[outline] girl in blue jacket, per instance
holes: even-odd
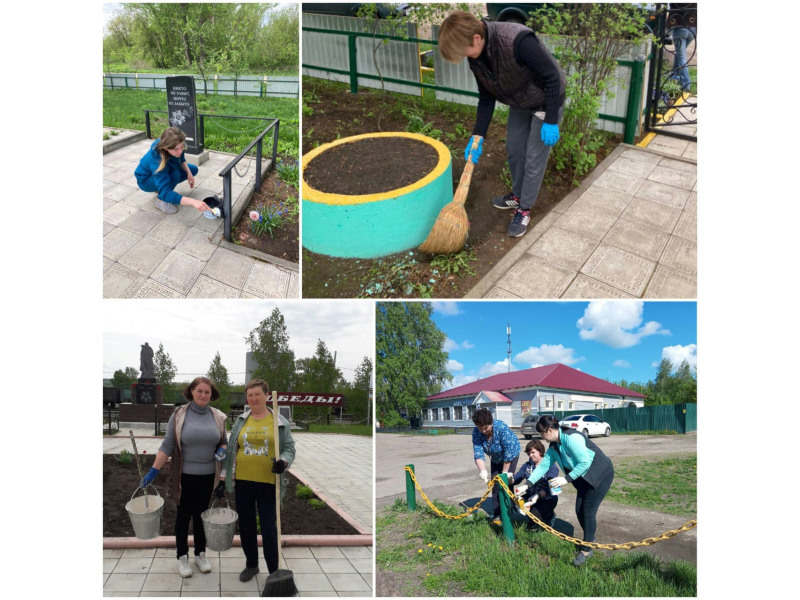
[[[541,520],[553,527],[555,518],[555,510],[558,500],[558,495],[552,495],[548,480],[557,477],[559,472],[557,464],[552,464],[549,470],[533,485],[529,484],[527,489],[522,496],[529,511]],[[526,446],[525,451],[529,459],[514,475],[511,481],[512,486],[520,483],[529,477],[546,454],[543,443],[538,440],[531,440]],[[535,527],[533,521],[528,520],[527,527]]]
[[[157,192],[158,196],[155,201],[155,207],[169,214],[177,212],[177,205],[186,205],[191,206],[202,212],[211,210],[205,203],[187,196],[182,196],[173,190],[181,181],[188,181],[190,188],[194,188],[194,177],[198,172],[198,166],[187,163],[184,155],[185,147],[185,134],[176,127],[169,127],[162,134],[160,138],[152,144],[150,149],[140,161],[134,173],[136,177],[139,188],[146,192]]]
[[[599,506],[609,489],[614,477],[614,468],[609,458],[601,451],[599,447],[581,433],[574,430],[561,431],[558,420],[551,416],[541,416],[535,428],[549,444],[546,454],[528,478],[530,482],[535,484],[545,474],[554,462],[558,463],[566,476],[551,479],[551,485],[558,486],[572,483],[578,493],[575,507],[576,515],[584,533],[583,541],[594,542],[596,529],[596,516]],[[590,546],[578,545],[579,551],[572,563],[576,566],[581,566],[593,553]]]

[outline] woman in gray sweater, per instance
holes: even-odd
[[[225,458],[227,443],[224,413],[210,406],[210,402],[219,398],[219,392],[212,382],[204,377],[198,377],[185,389],[183,396],[191,402],[175,409],[169,420],[166,435],[152,467],[142,481],[143,487],[151,483],[164,465],[171,457],[171,468],[166,496],[176,501],[177,511],[175,530],[179,574],[183,577],[192,577],[192,571],[188,555],[188,535],[190,520],[193,524],[195,564],[201,573],[211,572],[211,567],[205,556],[205,536],[200,513],[207,509],[214,486],[219,479],[221,461]]]

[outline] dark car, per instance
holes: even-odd
[[[539,3],[516,3],[512,4],[494,3],[487,3],[487,16],[491,21],[508,22],[526,24],[530,17],[530,13],[535,11],[542,7],[549,6],[554,6],[553,4]],[[646,12],[646,19],[645,26],[651,34],[654,30],[656,18],[655,4],[641,4],[634,4],[633,7],[637,7]]]
[[[526,417],[523,421],[520,430],[525,439],[528,440],[532,439],[533,435],[539,435],[539,433],[536,429],[536,425],[539,419],[544,416],[548,416],[553,417],[553,415],[539,414],[533,414]]]
[[[326,14],[339,16],[354,17],[364,3],[302,3],[302,12]],[[408,9],[408,4],[390,4],[380,3],[375,5],[378,18],[387,18],[391,16],[405,16]]]

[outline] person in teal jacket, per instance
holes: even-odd
[[[534,484],[545,475],[553,462],[558,463],[566,476],[550,479],[552,488],[570,483],[576,488],[578,494],[575,507],[576,515],[584,533],[583,539],[586,543],[595,541],[596,523],[596,515],[600,504],[609,490],[614,477],[613,464],[597,445],[577,431],[560,429],[558,420],[550,415],[540,417],[535,428],[549,444],[548,451],[527,479]],[[572,563],[576,566],[581,566],[593,553],[590,546],[578,545],[578,552]]]
[[[143,156],[134,172],[139,188],[146,192],[157,192],[158,196],[155,201],[155,207],[168,214],[176,213],[178,204],[191,206],[202,212],[211,210],[205,202],[181,195],[175,191],[175,187],[183,181],[188,181],[190,188],[194,188],[194,177],[198,172],[198,167],[187,162],[185,158],[185,134],[176,127],[169,127],[162,134],[159,140],[153,142],[149,151]]]

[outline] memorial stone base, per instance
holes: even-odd
[[[199,154],[191,154],[186,151],[185,156],[187,162],[194,165],[199,166],[208,161],[210,157],[210,154],[208,150],[204,150]]]
[[[155,423],[157,414],[159,422],[167,422],[174,411],[175,405],[171,404],[163,404],[153,405],[126,403],[119,404],[119,419],[120,423]]]

